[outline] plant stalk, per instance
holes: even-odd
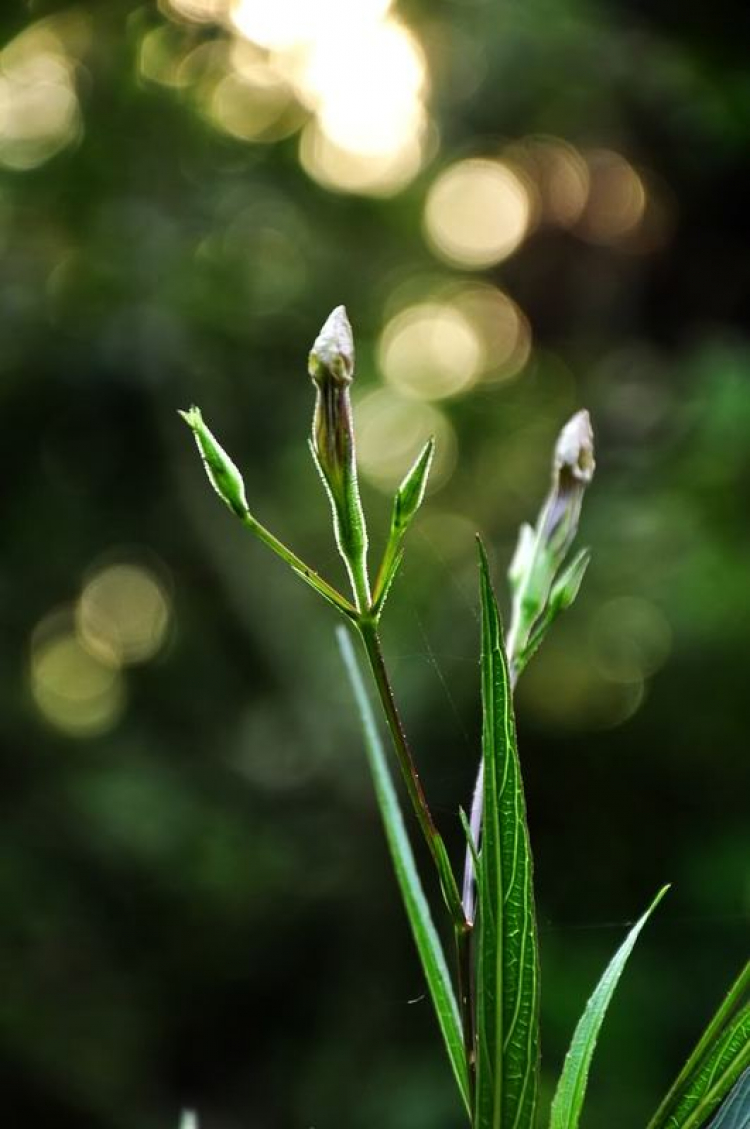
[[[388,673],[375,621],[366,617],[359,617],[356,622],[363,643],[410,800],[425,841],[435,863],[445,901],[453,922],[456,962],[458,1000],[470,1083],[473,1091],[474,1061],[474,1029],[471,998],[471,924],[467,921],[458,889],[443,840],[434,823],[401,719]]]
[[[386,666],[376,625],[372,620],[366,617],[358,617],[356,622],[365,650],[409,797],[422,833],[436,866],[446,902],[456,928],[466,930],[467,924],[460,896],[443,841],[436,827],[424,793],[419,775],[398,710]]]
[[[357,619],[357,610],[353,604],[321,577],[250,514],[248,513],[241,518],[242,524],[292,568],[297,575],[331,604],[349,620]]]

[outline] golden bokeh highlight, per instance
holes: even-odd
[[[110,731],[120,718],[125,707],[125,686],[115,655],[102,650],[93,654],[82,642],[75,630],[72,611],[55,612],[40,623],[32,636],[29,672],[31,693],[38,709],[47,722],[60,731],[71,737],[95,737]]]
[[[374,155],[359,154],[336,145],[320,128],[314,118],[306,126],[300,138],[299,159],[304,171],[319,184],[333,191],[387,198],[396,194],[408,185],[420,170],[423,159],[423,147],[418,137],[407,141],[403,146],[388,154]]]
[[[403,189],[421,170],[432,135],[426,103],[429,85],[426,58],[416,34],[391,14],[392,0],[225,0],[162,0],[162,9],[175,20],[201,23],[216,22],[226,33],[214,46],[229,48],[220,62],[216,52],[208,69],[212,82],[198,69],[175,63],[172,45],[148,31],[141,42],[140,67],[144,76],[171,86],[194,84],[199,104],[213,125],[243,142],[273,142],[301,130],[299,156],[302,167],[316,182],[333,191],[386,197]],[[245,62],[236,58],[244,50]]]
[[[647,199],[643,179],[633,166],[621,155],[609,150],[595,150],[586,154],[590,183],[587,203],[575,231],[591,242],[604,244],[617,243],[637,233],[645,212]]]
[[[207,115],[214,124],[225,132],[241,140],[267,143],[279,140],[296,132],[301,124],[301,115],[288,85],[274,69],[261,61],[252,66],[246,65],[240,70],[232,71],[222,76],[214,87],[208,100]]]
[[[38,167],[76,140],[81,130],[81,119],[75,84],[75,63],[66,41],[65,30],[72,30],[73,40],[80,39],[85,31],[85,24],[78,20],[79,26],[63,19],[58,26],[53,18],[32,23],[0,52],[0,163],[17,170],[26,170]]]
[[[167,637],[171,619],[171,602],[164,586],[155,573],[141,564],[117,563],[99,570],[86,582],[77,605],[76,622],[81,641],[94,655],[115,655],[118,665],[144,662],[154,657],[162,647]]]
[[[422,101],[426,80],[425,60],[415,38],[403,24],[393,18],[345,31],[345,43],[340,42],[341,34],[329,38],[317,37],[300,59],[294,73],[295,84],[302,100],[316,114],[320,128],[333,143],[352,152],[368,156],[383,156],[399,149],[423,129],[425,115]]]
[[[506,294],[492,285],[475,284],[463,287],[456,292],[454,301],[457,308],[474,328],[482,343],[483,363],[480,378],[483,384],[498,384],[517,376],[526,365],[531,354],[532,336],[528,320],[517,304]]]
[[[202,23],[219,22],[227,15],[228,0],[160,0],[159,6],[164,10],[165,14],[180,17],[189,22]]]
[[[229,0],[228,6],[231,23],[239,33],[268,50],[285,51],[304,46],[312,41],[325,39],[334,40],[349,28],[375,22],[384,17],[392,5],[392,0]],[[197,0],[180,0],[180,4],[197,2]]]
[[[179,32],[171,24],[150,29],[140,41],[138,53],[138,69],[140,76],[150,82],[177,89],[188,87],[191,82],[191,74],[185,63],[192,52],[187,52]]]
[[[390,388],[380,388],[365,395],[355,406],[358,464],[362,477],[378,488],[389,493],[398,486],[424,445],[432,435],[435,439],[435,452],[428,487],[432,491],[447,481],[454,469],[457,455],[457,440],[451,423],[438,408],[423,401],[403,398]]]
[[[427,73],[424,55],[414,35],[399,21],[389,18],[359,23],[347,22],[329,37],[318,36],[303,50],[287,57],[284,66],[300,100],[315,116],[301,138],[300,159],[307,173],[326,187],[375,195],[391,195],[409,183],[421,168],[428,131],[428,119],[424,100],[427,88]]]
[[[506,150],[504,156],[515,166],[519,168],[534,185],[536,193],[539,222],[563,228],[570,228],[581,218],[588,199],[590,182],[589,169],[583,156],[570,144],[559,138],[539,136],[526,138]]]
[[[476,380],[484,365],[484,350],[481,337],[468,317],[452,304],[434,302],[425,302],[407,308],[391,319],[383,331],[378,348],[379,365],[389,383],[405,396],[426,400],[442,399],[467,390]]]
[[[501,161],[473,158],[452,164],[438,176],[429,190],[424,213],[424,227],[428,240],[434,251],[451,264],[471,269],[483,269],[506,259],[520,246],[529,229],[533,216],[533,204],[528,186],[518,173]]]

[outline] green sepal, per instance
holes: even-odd
[[[553,585],[545,609],[534,625],[526,645],[516,660],[514,669],[517,676],[522,672],[541,645],[549,629],[562,611],[567,610],[574,602],[578,594],[591,558],[591,552],[587,547],[577,553],[568,566],[564,568]]]
[[[405,476],[395,495],[391,531],[403,536],[421,504],[423,500],[434,454],[435,440],[432,436],[427,442],[410,469]]]
[[[434,453],[435,442],[432,436],[425,445],[404,478],[395,494],[388,540],[376,580],[373,597],[373,610],[376,617],[380,615],[402,560],[401,543],[411,523],[423,500]]]
[[[591,550],[586,547],[577,552],[569,564],[562,569],[552,585],[549,601],[549,606],[557,612],[568,609],[574,602],[580,590],[581,585],[591,559]]]

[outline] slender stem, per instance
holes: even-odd
[[[409,796],[426,843],[435,863],[445,900],[453,921],[456,962],[457,992],[470,1085],[473,1092],[474,1064],[474,1028],[471,997],[471,925],[466,919],[453,871],[442,839],[433,820],[397,706],[384,658],[375,620],[361,616],[356,622],[362,639]]]
[[[247,528],[292,568],[295,573],[344,615],[349,619],[354,619],[358,613],[353,604],[321,577],[250,514],[246,514],[241,520],[243,525]]]
[[[472,927],[466,922],[463,927],[456,925],[454,930],[456,961],[456,983],[464,1046],[469,1077],[470,1101],[473,1108],[476,1067],[475,1030],[473,1007],[472,978]]]
[[[458,890],[443,841],[434,823],[395,700],[375,623],[367,617],[359,617],[356,622],[361,636],[409,797],[425,841],[436,865],[446,902],[456,927],[466,931],[467,924]]]
[[[373,606],[376,616],[379,614],[393,568],[400,551],[403,537],[394,537],[390,536],[376,578],[373,590]]]
[[[370,607],[371,599],[366,562],[364,553],[351,560],[346,560],[357,609],[360,615],[367,613]]]

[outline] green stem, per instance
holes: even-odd
[[[380,641],[375,623],[369,617],[359,617],[356,622],[363,643],[410,800],[426,843],[437,869],[444,897],[456,928],[465,931],[467,926],[459,892],[443,841],[434,823],[398,710],[385,663]]]
[[[296,574],[349,620],[356,619],[357,611],[353,604],[321,577],[250,514],[241,517],[242,524],[291,567]]]
[[[352,550],[345,555],[345,561],[357,609],[360,615],[365,615],[370,611],[371,599],[366,557],[367,548],[365,540],[354,546]],[[352,519],[356,514],[356,508],[358,504],[358,495],[353,504],[350,501],[349,510],[347,516],[351,527]],[[361,520],[361,507],[359,511]]]
[[[464,1047],[469,1078],[469,1091],[470,1103],[473,1108],[476,1069],[475,1036],[475,1020],[473,1009],[471,985],[472,985],[472,927],[468,922],[464,922],[463,926],[455,925],[454,930],[457,975],[456,984]]]

